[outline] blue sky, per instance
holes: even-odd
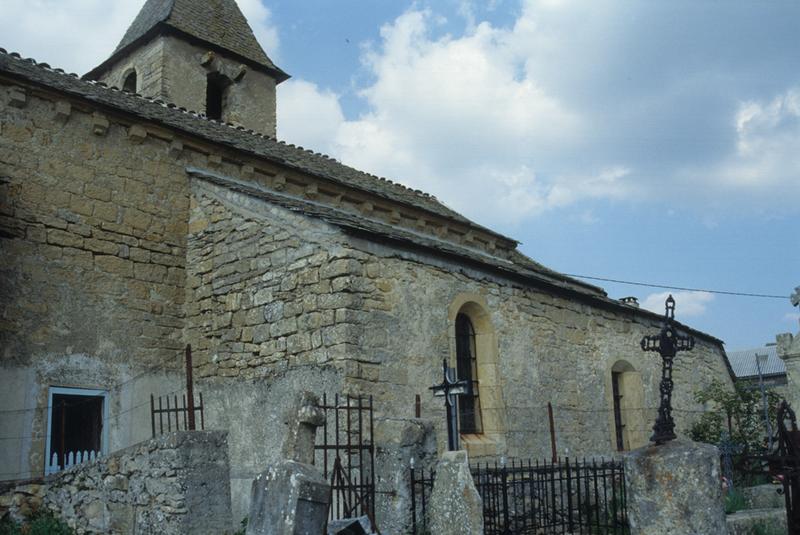
[[[424,190],[478,222],[518,239],[527,255],[565,273],[685,287],[784,295],[783,300],[677,292],[677,317],[724,340],[729,350],[763,345],[780,332],[797,331],[799,315],[787,298],[800,281],[800,9],[799,2],[691,1],[445,0],[336,0],[238,0],[267,53],[292,76],[279,90],[279,137],[327,153],[351,165]],[[143,2],[134,0],[5,0],[0,17],[0,46],[82,74],[111,52]],[[663,311],[663,289],[600,283],[612,297],[635,295],[648,306]]]

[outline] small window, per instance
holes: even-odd
[[[613,406],[615,437],[617,451],[624,451],[625,447],[624,442],[624,424],[622,418],[622,411],[621,406],[622,396],[620,386],[620,378],[622,374],[621,372],[612,372],[612,384]]]
[[[218,73],[210,73],[207,78],[206,99],[206,116],[211,119],[222,121],[224,115],[226,102],[227,90],[231,83],[227,77]]]
[[[458,380],[465,380],[471,385],[470,393],[458,397],[459,432],[466,434],[481,433],[480,416],[478,402],[478,391],[477,360],[474,327],[469,317],[465,314],[458,314],[456,318],[456,359]]]
[[[51,388],[49,400],[46,474],[53,473],[72,465],[81,463],[100,455],[105,449],[104,432],[104,417],[106,409],[106,391],[65,388]]]
[[[123,90],[132,93],[137,93],[137,74],[135,70],[127,75],[124,80],[123,85]]]

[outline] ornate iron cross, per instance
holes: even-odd
[[[455,375],[455,369],[447,367],[447,360],[444,358],[442,367],[443,369],[443,383],[430,387],[436,397],[444,397],[446,410],[448,441],[448,451],[456,451],[458,448],[458,428],[457,413],[455,409],[457,401],[457,396],[464,395],[470,393],[471,383],[465,380],[457,381],[454,379]]]
[[[675,425],[672,416],[671,400],[673,388],[672,371],[673,361],[677,353],[681,351],[688,351],[693,349],[695,342],[693,336],[682,336],[677,334],[673,325],[674,320],[675,300],[670,294],[665,303],[666,310],[660,333],[654,336],[645,336],[641,341],[641,347],[643,351],[651,351],[658,352],[662,358],[662,378],[660,384],[660,404],[656,421],[653,429],[655,434],[649,439],[659,445],[676,438],[674,430]]]

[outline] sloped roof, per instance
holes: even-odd
[[[96,81],[82,79],[76,74],[70,74],[0,48],[0,73],[25,82],[89,101],[100,107],[126,114],[249,154],[267,159],[278,164],[447,218],[481,230],[513,244],[517,242],[471,221],[439,202],[435,197],[380,177],[359,171],[324,155],[282,142],[251,130],[211,120],[202,115],[159,100],[132,94]],[[322,207],[315,215],[352,231],[361,231],[443,252],[531,280],[535,280],[589,300],[596,305],[619,310],[656,320],[661,316],[646,310],[633,308],[607,296],[602,288],[562,274],[535,262],[514,248],[508,258],[500,258],[438,238],[369,220],[354,214],[346,215],[343,211]],[[679,327],[719,345],[722,341],[708,334],[678,322]]]
[[[161,30],[173,30],[204,42],[216,48],[231,52],[252,63],[270,71],[277,77],[279,82],[290,77],[275,65],[260,46],[250,26],[234,0],[148,0],[125,34],[110,58],[86,75],[93,77],[139,42],[147,40],[152,33]]]
[[[783,360],[778,357],[776,345],[762,347],[728,352],[728,358],[734,373],[738,379],[758,377],[758,365],[756,361],[756,355],[766,355],[766,358],[761,357],[760,362],[761,374],[765,376],[786,374],[786,369]]]

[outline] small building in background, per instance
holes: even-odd
[[[766,386],[785,398],[787,392],[787,376],[785,364],[778,355],[775,343],[761,347],[727,352],[728,358],[737,382],[742,382],[759,385],[759,372]]]

